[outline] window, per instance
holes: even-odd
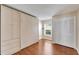
[[[50,24],[44,24],[44,35],[52,35],[52,25]]]

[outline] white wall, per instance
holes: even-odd
[[[42,23],[39,19],[39,41],[42,37]]]
[[[75,20],[76,16],[75,12],[72,13],[69,13],[56,16],[53,17],[53,22],[52,20],[53,29],[52,27],[53,31],[53,43],[57,43],[62,45],[74,48],[76,48],[76,28],[75,24],[76,18]]]

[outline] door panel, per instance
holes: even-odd
[[[38,29],[39,29],[38,24],[38,19],[36,19],[36,18],[23,13],[21,13],[21,49],[22,49],[38,41],[39,37],[38,37],[39,35],[38,32],[39,34]]]
[[[9,8],[2,5],[1,8],[1,54],[13,54],[18,51],[20,50],[20,42],[19,33],[20,35],[19,31],[20,27],[19,29],[19,19],[20,21],[19,17],[19,13],[18,12],[14,10]]]

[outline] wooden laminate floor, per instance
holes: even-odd
[[[43,39],[39,41],[39,42],[32,45],[26,48],[25,48],[18,52],[13,55],[78,55],[77,51],[75,49],[67,47],[62,45],[56,44],[52,44],[52,41],[51,40]]]

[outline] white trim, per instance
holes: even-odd
[[[79,55],[79,49],[78,48],[74,48],[77,50],[77,51]]]
[[[76,45],[77,41],[76,42],[77,38],[76,27],[77,29],[76,24],[76,16],[74,16],[74,42],[75,46],[73,47],[77,48],[77,43]]]

